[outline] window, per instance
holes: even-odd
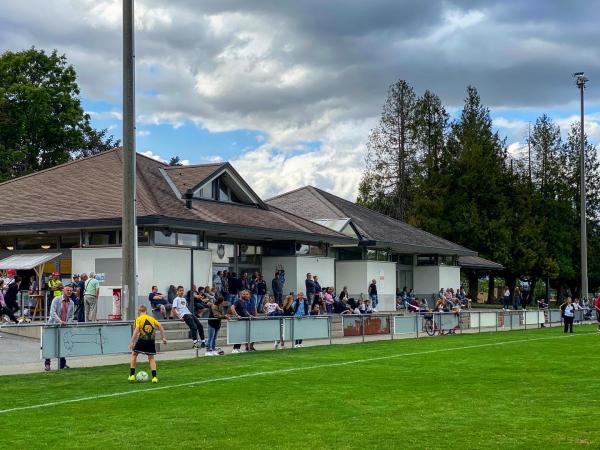
[[[239,264],[261,264],[262,247],[254,245],[240,244],[239,247]]]
[[[373,250],[369,249],[368,251],[367,249],[367,259],[369,260],[376,261],[377,259],[377,250]]]
[[[326,256],[327,246],[325,245],[316,246],[314,245],[310,245],[309,251],[309,255],[314,256]]]
[[[149,244],[149,236],[150,234],[148,230],[138,228],[138,243],[141,244]]]
[[[418,255],[417,258],[417,265],[420,266],[433,266],[437,265],[437,256],[433,255]]]
[[[367,251],[367,258],[368,260],[377,261],[388,261],[390,252],[387,250],[374,250],[370,249],[368,250]]]
[[[363,260],[362,249],[358,248],[339,248],[338,251],[338,260]]]
[[[44,249],[42,250],[54,249],[58,249],[58,240],[56,236],[36,235],[31,236],[21,237],[17,237],[16,250],[37,250]]]
[[[398,264],[405,265],[413,265],[413,255],[403,254],[399,254],[395,256],[397,256],[397,260]]]
[[[12,251],[15,249],[15,245],[14,238],[4,237],[0,237],[0,250],[5,250]]]
[[[156,230],[154,233],[154,243],[158,245],[171,245],[175,246],[177,242],[177,238],[176,233],[169,230]]]
[[[456,265],[456,258],[453,256],[439,256],[439,264],[442,265],[452,266]]]
[[[197,247],[198,245],[198,236],[197,234],[185,233],[177,233],[177,245],[180,246],[193,247]]]
[[[64,235],[60,236],[60,247],[63,248],[75,248],[80,246],[80,235],[78,234],[70,234],[68,235]]]
[[[105,231],[93,231],[89,232],[89,238],[88,236],[90,246],[100,246],[117,245],[117,230],[107,230]]]

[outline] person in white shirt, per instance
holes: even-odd
[[[267,303],[265,303],[263,308],[263,312],[269,316],[277,316],[282,315],[283,311],[283,310],[275,301],[274,297],[270,296],[268,299]]]
[[[184,290],[183,286],[178,286],[176,291],[177,297],[173,300],[172,309],[174,317],[185,322],[189,328],[194,348],[198,348],[198,335],[199,333],[201,342],[200,347],[203,348],[206,346],[205,336],[203,327],[199,319],[190,312],[187,305],[187,301],[184,297]]]
[[[573,305],[571,297],[567,297],[566,302],[561,305],[560,310],[561,308],[564,324],[564,333],[568,332],[573,333],[573,325],[575,309],[574,305]]]

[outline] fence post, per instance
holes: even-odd
[[[365,341],[364,321],[364,315],[361,315],[361,325],[362,339],[362,343],[366,342]]]
[[[389,313],[390,327],[391,340],[394,340],[395,322],[395,316]]]
[[[249,346],[251,335],[251,324],[252,320],[249,318],[246,320],[248,321],[246,337],[246,345]]]
[[[496,333],[498,331],[498,327],[499,313],[498,311],[495,312],[496,314],[495,326],[496,330],[495,329]]]
[[[415,314],[415,324],[416,336],[417,340],[419,338],[419,334],[418,319],[419,315],[417,314]]]
[[[482,333],[481,332],[481,312],[477,312],[476,314],[478,314],[478,334]]]
[[[527,312],[525,311],[523,311],[524,328],[525,332],[527,329]]]
[[[296,348],[295,347],[295,335],[294,328],[295,320],[296,320],[295,316],[291,316],[291,341],[292,349]]]
[[[332,314],[328,315],[328,324],[329,340],[329,344],[332,345]],[[343,328],[343,323],[342,325],[342,330]],[[342,320],[343,322],[343,319]]]

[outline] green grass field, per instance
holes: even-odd
[[[0,448],[74,447],[113,448],[403,448],[600,448],[599,359],[600,336],[592,326],[578,326],[574,336],[565,336],[558,328],[331,346],[165,362],[159,361],[159,385],[126,383],[127,366],[112,366],[27,375],[0,377]]]

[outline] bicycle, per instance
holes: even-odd
[[[437,330],[439,336],[446,335],[451,335],[456,334],[456,327],[449,329],[444,329],[441,325],[441,319],[440,322],[440,326],[437,325],[434,319],[434,313],[428,313],[423,315],[423,330],[430,336],[434,336]]]

